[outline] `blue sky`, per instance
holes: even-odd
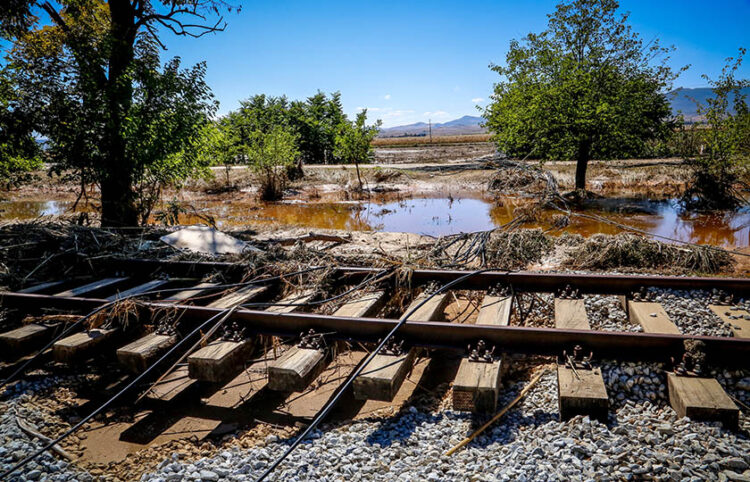
[[[163,38],[169,49],[163,57],[179,55],[190,64],[206,59],[208,66],[208,81],[221,105],[221,114],[237,108],[240,100],[255,94],[286,95],[292,99],[308,97],[319,89],[326,92],[341,91],[346,112],[351,115],[363,106],[369,109],[370,119],[379,118],[388,126],[424,121],[442,122],[468,114],[477,115],[476,105],[485,105],[498,75],[488,69],[490,62],[503,63],[510,40],[545,29],[548,14],[554,10],[557,0],[495,1],[366,2],[320,1],[295,1],[243,2],[242,12],[226,14],[227,31],[197,39],[177,37],[167,33]],[[706,86],[702,73],[717,77],[725,58],[736,54],[740,46],[750,47],[750,0],[649,0],[622,0],[620,9],[631,12],[631,25],[647,40],[657,35],[664,44],[678,47],[671,60],[672,66],[693,65],[676,81],[675,86],[694,87]],[[743,77],[750,77],[749,57],[742,69]]]

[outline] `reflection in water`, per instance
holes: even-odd
[[[224,228],[250,225],[270,225],[275,224],[356,231],[368,230],[417,233],[435,236],[484,230],[499,226],[512,220],[515,209],[530,201],[520,198],[505,198],[495,201],[478,196],[462,197],[413,198],[399,201],[348,203],[325,202],[313,203],[293,202],[260,204],[252,202],[198,202],[192,203],[199,213],[212,215],[217,221],[217,225]],[[697,243],[731,247],[750,246],[750,212],[683,213],[676,202],[623,199],[606,199],[591,202],[585,212],[599,215],[653,234]],[[30,219],[46,215],[55,215],[67,213],[73,205],[71,201],[2,201],[0,205],[0,219]],[[617,227],[599,221],[573,217],[567,231],[588,236],[598,233],[615,234],[620,231]],[[542,214],[537,223],[526,226],[549,228],[555,212],[549,211]],[[181,222],[201,222],[197,218],[186,216]]]

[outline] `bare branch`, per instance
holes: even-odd
[[[134,5],[141,5],[141,9],[135,13],[138,19],[135,28],[146,27],[151,36],[156,37],[154,29],[148,27],[156,22],[171,31],[176,35],[197,38],[209,33],[224,31],[227,25],[223,16],[219,17],[215,24],[209,25],[197,22],[187,22],[180,17],[193,17],[202,21],[208,21],[204,11],[210,9],[211,2],[196,2],[189,5],[180,4],[180,2],[172,2],[168,13],[158,13],[146,7],[147,2],[143,0],[135,0]],[[218,9],[213,6],[213,11],[218,13]],[[224,2],[218,2],[226,5]]]
[[[195,38],[199,38],[209,33],[224,31],[226,27],[226,22],[223,21],[223,17],[220,17],[214,26],[209,26],[197,24],[185,24],[174,19],[156,19],[157,22],[171,31],[176,35],[183,36],[187,36]],[[193,32],[189,29],[196,29],[201,31],[199,32]],[[166,22],[169,21],[174,22],[174,24]]]

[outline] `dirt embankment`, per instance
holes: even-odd
[[[483,162],[495,155],[495,146],[488,141],[458,144],[441,144],[398,147],[375,147],[373,163],[360,166],[365,185],[378,192],[401,192],[408,195],[432,191],[484,191],[494,171]],[[650,160],[591,161],[588,173],[588,189],[600,195],[638,195],[659,198],[674,197],[683,191],[689,175],[685,165],[679,159],[654,159]],[[187,181],[178,189],[166,190],[163,199],[215,201],[241,199],[247,201],[256,197],[257,180],[252,171],[243,166],[237,166],[228,171],[220,167],[212,169],[213,179],[196,179]],[[355,165],[308,165],[304,167],[305,177],[290,184],[286,194],[288,199],[315,200],[330,193],[346,194],[358,185]],[[35,182],[1,196],[7,200],[46,200],[73,201],[77,199],[80,186],[62,177],[48,175],[47,171],[39,171]],[[575,161],[555,161],[542,164],[534,161],[525,163],[531,166],[541,166],[552,173],[562,191],[574,188]],[[98,194],[93,186],[88,193],[90,199],[96,202]]]

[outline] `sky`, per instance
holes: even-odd
[[[361,108],[368,108],[369,120],[381,119],[386,127],[422,121],[443,122],[467,115],[479,115],[477,108],[485,106],[499,75],[489,69],[489,63],[503,64],[510,40],[544,30],[558,0],[362,2],[352,1],[290,1],[242,2],[242,12],[225,14],[227,30],[197,39],[175,36],[165,31],[163,38],[168,48],[163,57],[181,56],[186,65],[206,60],[208,69],[207,80],[219,102],[221,115],[239,107],[239,101],[255,94],[284,95],[291,99],[303,99],[317,92],[341,92],[345,112],[351,117]],[[631,25],[647,41],[657,36],[663,44],[676,46],[670,63],[675,69],[688,64],[692,67],[675,82],[675,87],[702,87],[707,85],[701,74],[717,77],[727,57],[736,55],[740,46],[750,47],[750,0],[621,0],[621,10],[630,12]],[[746,78],[750,77],[750,56],[740,72]]]

